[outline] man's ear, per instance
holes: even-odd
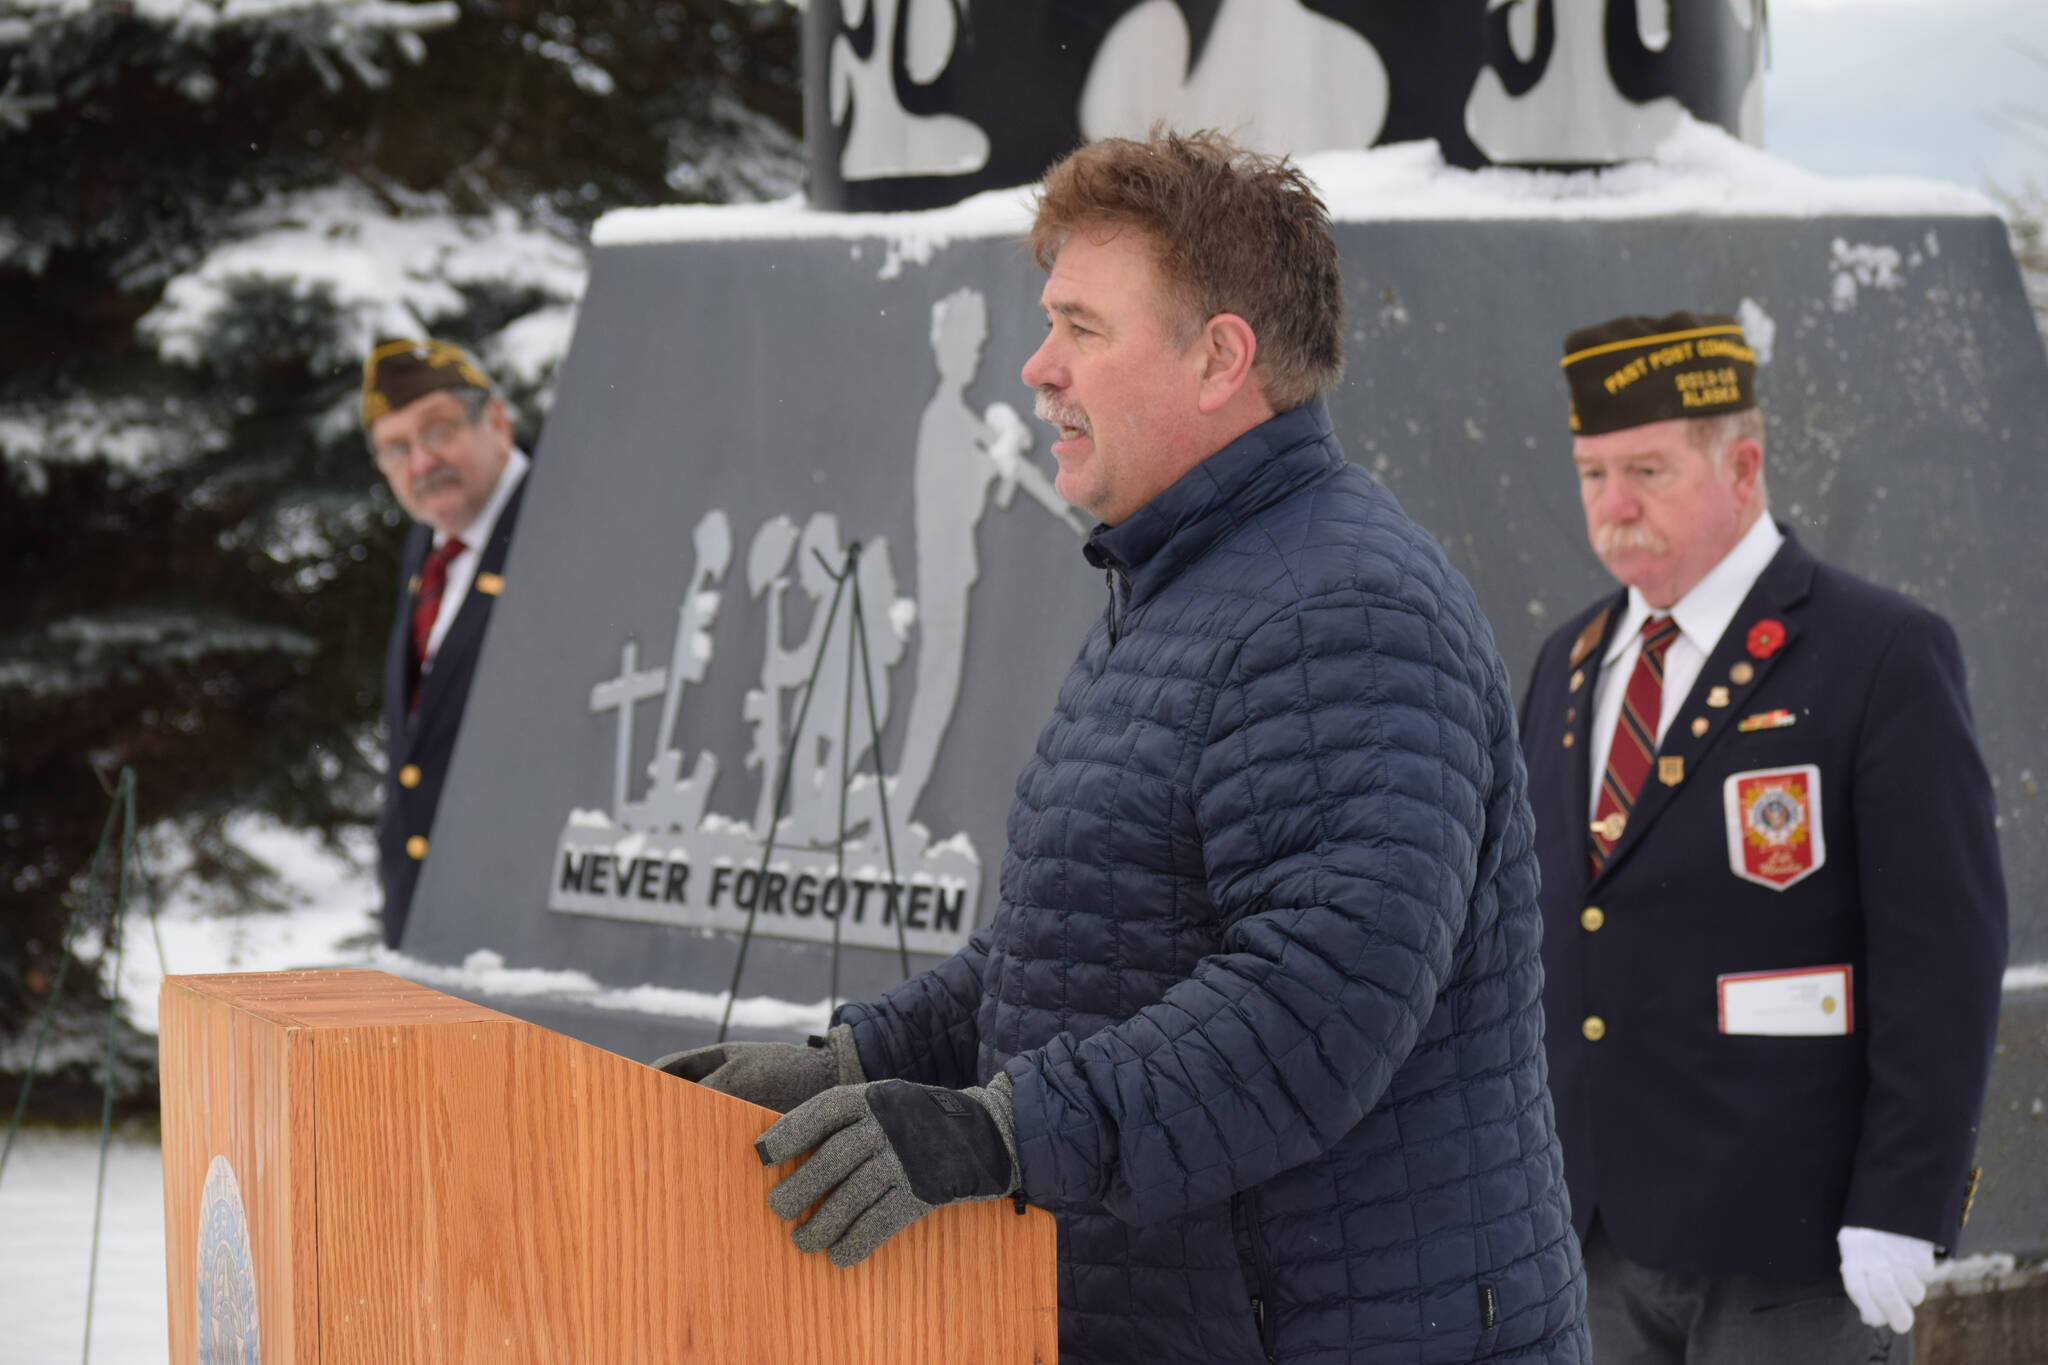
[[[1255,383],[1252,372],[1257,350],[1257,340],[1252,328],[1240,315],[1220,312],[1207,320],[1196,342],[1201,364],[1199,375],[1198,408],[1204,415],[1213,414],[1225,407],[1250,383]]]
[[[1753,498],[1760,477],[1763,458],[1762,446],[1752,440],[1738,440],[1727,446],[1724,459],[1732,471],[1735,490],[1748,502]]]
[[[503,397],[494,395],[486,406],[485,419],[488,429],[509,443],[513,434],[513,430],[508,407]]]

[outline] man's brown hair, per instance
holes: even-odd
[[[1079,228],[1136,228],[1149,236],[1161,275],[1182,316],[1175,331],[1184,346],[1213,315],[1234,312],[1249,324],[1258,342],[1253,371],[1275,412],[1286,412],[1330,389],[1342,374],[1342,283],[1326,208],[1309,182],[1289,160],[1246,151],[1212,130],[1179,135],[1156,128],[1148,140],[1105,139],[1082,146],[1052,168],[1042,183],[1029,243],[1041,267],[1049,269],[1066,239]]]

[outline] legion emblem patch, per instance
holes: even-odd
[[[1781,891],[1811,875],[1826,863],[1819,774],[1816,764],[1734,773],[1724,783],[1724,803],[1730,867],[1735,876]]]

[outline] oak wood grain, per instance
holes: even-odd
[[[225,1156],[235,1174],[247,1220],[264,1358],[317,1360],[301,1347],[317,1339],[316,1300],[300,1291],[313,1280],[312,1240],[298,1234],[314,1222],[310,1041],[256,1016],[175,987],[173,977],[161,989],[159,1023],[170,1349],[172,1361],[197,1361],[197,1261],[201,1194],[213,1156]]]
[[[1049,1215],[998,1201],[940,1210],[849,1271],[795,1250],[764,1197],[782,1171],[761,1169],[751,1145],[776,1115],[568,1038],[378,972],[314,972],[167,979],[163,993],[166,1208],[173,1362],[193,1361],[197,1194],[214,1151],[233,1161],[250,1215],[265,1365],[353,1365],[357,1362],[704,1361],[790,1365],[1055,1362],[1057,1334],[1054,1225]]]

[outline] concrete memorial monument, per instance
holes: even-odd
[[[464,991],[456,966],[478,950],[543,975],[535,995],[489,995],[491,1005],[641,1058],[734,1033],[786,1037],[821,1028],[831,1001],[870,996],[953,950],[993,914],[1012,785],[1104,589],[1080,554],[1083,521],[1059,500],[1017,371],[1040,337],[1039,272],[1020,247],[1029,198],[1012,189],[918,212],[852,214],[799,205],[624,211],[598,225],[594,265],[403,948],[433,985]],[[1244,2],[1023,7],[1081,25],[1089,60],[1138,62],[1156,47],[1187,80],[1176,92],[1158,68],[1118,83],[1153,102],[1096,118],[1089,71],[1047,57],[1043,73],[969,80],[960,74],[1010,40],[999,6],[823,2],[809,10],[813,170],[826,203],[915,205],[1027,179],[1075,137],[1161,116],[1219,122],[1231,96],[1273,113],[1274,150],[1323,151],[1306,162],[1332,205],[1347,277],[1348,372],[1329,405],[1346,450],[1391,487],[1475,585],[1518,682],[1552,626],[1607,585],[1586,544],[1570,466],[1555,339],[1583,319],[1685,306],[1737,312],[1760,352],[1773,510],[1821,557],[1928,602],[1954,622],[1968,659],[1976,718],[1999,794],[2015,963],[1982,1147],[1986,1171],[1964,1247],[2048,1247],[2038,1120],[2047,972],[2048,848],[2037,785],[2048,755],[2048,716],[2028,701],[2048,652],[2048,563],[2030,545],[2048,514],[2048,361],[1992,206],[1964,190],[1916,182],[1830,182],[1793,170],[1678,108],[1744,126],[1756,22],[1746,5],[1640,7],[1618,37],[1613,5],[1544,0],[1437,7],[1397,44],[1337,3],[1294,5],[1307,42],[1386,109],[1307,128],[1273,70],[1253,92],[1203,84],[1203,63]],[[1401,128],[1406,73],[1426,49],[1423,22],[1470,71],[1456,123],[1479,149],[1548,165],[1655,154],[1602,173],[1453,168],[1428,145],[1358,150]],[[1489,101],[1546,99],[1546,79],[1598,90],[1557,104],[1628,117],[1494,119]],[[1039,75],[1065,121],[1019,152],[1002,110],[1037,113]],[[1187,25],[1189,48],[1121,35]]]
[[[950,203],[982,190],[1027,183],[1080,140],[1143,134],[1153,123],[1229,129],[1243,142],[1296,153],[1434,139],[1454,166],[1494,163],[1596,165],[1648,154],[1688,113],[1757,144],[1762,138],[1763,0],[1673,4],[1671,0],[1436,0],[1426,5],[1360,0],[1088,0],[1023,5],[996,0],[815,0],[806,9],[806,133],[813,203],[835,209],[915,209]]]

